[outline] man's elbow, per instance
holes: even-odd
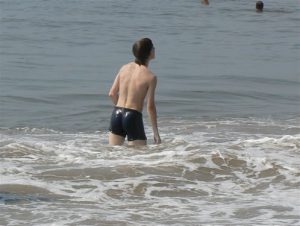
[[[156,113],[156,108],[155,104],[149,104],[147,107],[147,109],[148,113],[153,114],[151,113]]]
[[[108,94],[109,97],[112,98],[116,96],[117,95],[113,92],[111,90]]]

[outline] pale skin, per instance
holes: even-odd
[[[209,5],[209,0],[202,0],[201,3],[207,5]]]
[[[148,112],[152,127],[154,136],[154,142],[157,144],[161,143],[160,135],[159,135],[157,123],[157,115],[155,101],[155,92],[157,81],[157,77],[149,70],[148,65],[150,60],[155,58],[155,50],[153,49],[150,55],[146,65],[139,65],[135,62],[131,62],[121,67],[120,71],[119,71],[109,92],[109,95],[114,105],[121,107],[133,109],[142,112],[143,110],[145,98],[147,102],[147,112]],[[109,132],[109,144],[114,145],[122,145],[126,139],[124,137]],[[127,145],[146,145],[146,140],[135,140],[133,141],[129,141]]]

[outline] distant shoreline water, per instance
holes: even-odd
[[[54,2],[15,2],[1,1],[1,9],[1,88],[1,118],[0,125],[6,127],[23,127],[80,130],[103,128],[111,112],[111,103],[107,97],[107,93],[119,67],[132,59],[131,52],[131,45],[137,37],[150,36],[157,47],[157,59],[149,66],[157,74],[159,81],[157,92],[158,111],[161,117],[220,117],[224,116],[247,117],[298,116],[300,111],[299,49],[298,39],[299,35],[299,6],[294,0],[283,3],[279,1],[265,2],[266,13],[257,14],[250,3],[245,1],[237,4],[216,1],[206,7],[197,2],[182,3],[178,2],[152,3],[144,3],[139,6],[129,0],[116,7],[113,3],[106,1],[83,3],[75,0],[58,5]],[[22,13],[15,13],[22,9]]]

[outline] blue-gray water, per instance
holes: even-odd
[[[300,225],[300,122],[300,0],[266,0],[264,13],[255,13],[255,1],[211,1],[209,6],[202,5],[199,0],[180,1],[176,0],[153,1],[131,0],[114,1],[106,0],[0,0],[0,225],[228,225]],[[156,97],[159,116],[158,121],[163,142],[160,146],[152,145],[151,129],[144,111],[146,130],[150,145],[143,148],[113,147],[107,146],[107,132],[112,106],[107,94],[116,73],[121,65],[132,60],[131,47],[134,41],[142,37],[151,37],[156,47],[156,58],[149,66],[158,77],[158,84]]]

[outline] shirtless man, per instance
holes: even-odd
[[[127,135],[128,145],[146,145],[146,140],[147,140],[144,129],[142,114],[144,104],[144,100],[147,99],[147,109],[151,122],[154,135],[154,142],[158,145],[161,141],[157,125],[157,115],[155,101],[155,90],[157,82],[157,77],[148,69],[149,61],[155,58],[155,50],[152,41],[148,38],[144,38],[134,43],[132,50],[135,57],[135,61],[122,66],[116,77],[112,86],[109,92],[109,96],[111,97],[112,101],[115,106],[111,116],[109,139],[109,144],[114,145],[122,145]]]

